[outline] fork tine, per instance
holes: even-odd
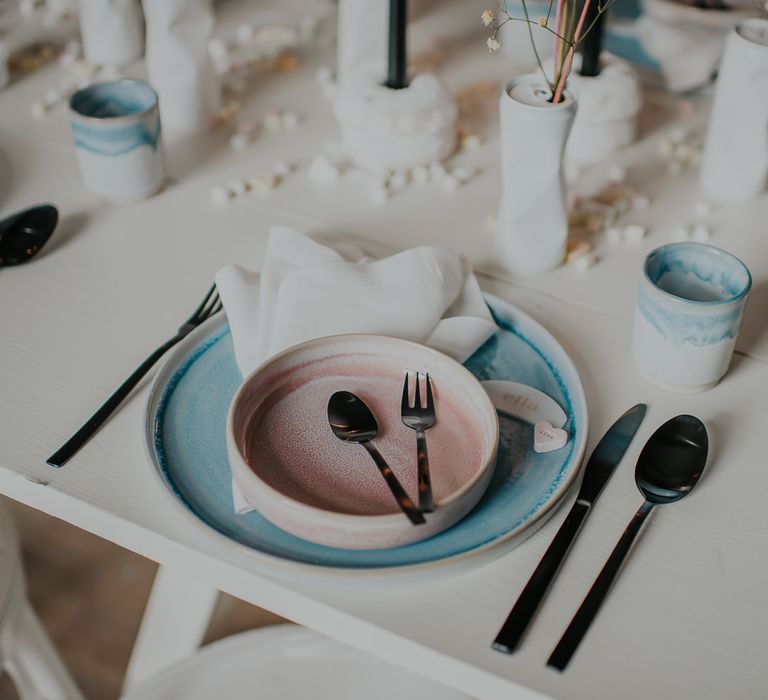
[[[223,306],[223,305],[220,299],[217,299],[216,303],[215,303],[211,309],[209,315],[208,313],[208,317],[215,315],[217,313],[222,310]]]
[[[216,290],[215,282],[208,291],[206,295],[201,303],[191,315],[188,320],[188,322],[192,322],[197,319],[199,315],[203,310],[209,300]]]
[[[429,374],[427,372],[426,377],[426,409],[429,410],[433,409],[433,396],[431,386],[431,382]]]
[[[405,414],[404,413],[410,408],[409,403],[409,373],[410,372],[406,371],[403,389],[401,405],[401,413]]]
[[[420,378],[418,370],[416,373],[415,398],[414,396],[414,408],[419,409],[421,408],[420,385]]]
[[[196,322],[201,322],[205,320],[212,315],[214,308],[219,301],[219,296],[216,291],[210,298],[204,307],[201,311],[196,318]]]

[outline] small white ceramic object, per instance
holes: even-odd
[[[725,52],[716,85],[716,90],[709,125],[701,171],[701,184],[708,197],[714,200],[731,202],[748,200],[762,193],[768,185],[768,50],[768,19],[750,19],[742,22],[733,29],[727,40]]]
[[[142,199],[156,193],[164,182],[164,166],[160,134],[161,130],[157,95],[148,83],[138,80],[121,79],[115,81],[93,84],[75,93],[70,100],[70,122],[84,183],[87,189],[108,201],[125,202]]]
[[[534,427],[534,450],[538,453],[545,453],[560,449],[566,445],[568,441],[568,435],[566,431],[560,428],[555,427],[547,421],[538,421]]]
[[[481,385],[466,368],[442,353],[403,339],[369,335],[339,335],[308,341],[278,354],[248,376],[232,400],[227,419],[227,450],[233,477],[247,502],[277,526],[301,538],[324,545],[354,549],[382,549],[410,544],[431,537],[456,523],[476,504],[488,486],[495,464],[499,430],[496,410]],[[408,493],[415,499],[417,483],[415,434],[400,420],[400,399],[406,370],[428,371],[432,380],[438,422],[427,433],[432,483],[436,506],[423,525],[413,526],[400,510],[368,453],[361,445],[341,441],[333,435],[327,419],[327,402],[335,391],[347,390],[357,395],[370,407],[380,429],[373,441]]]
[[[501,94],[500,111],[502,146],[502,192],[495,245],[498,265],[506,271],[523,274],[543,272],[557,267],[564,261],[568,228],[568,215],[563,167],[563,153],[577,107],[574,97],[566,90],[564,101],[556,105],[549,102],[550,90],[539,76],[531,74],[519,77],[509,82]]]
[[[646,52],[659,62],[667,86],[672,90],[682,92],[692,90],[708,83],[717,70],[728,33],[738,22],[754,15],[754,10],[733,8],[725,10],[695,7],[671,0],[642,0],[642,13],[635,28]]]
[[[123,66],[141,57],[144,49],[144,23],[141,6],[139,0],[79,0],[79,17],[83,51],[86,59],[92,64],[107,66]]]
[[[669,390],[690,393],[704,391],[717,384],[726,372],[732,356],[751,284],[751,275],[744,263],[730,253],[708,245],[692,242],[671,243],[656,249],[646,259],[637,298],[633,344],[635,361],[642,374],[650,381]]]
[[[456,144],[456,126],[458,108],[452,95],[433,74],[421,74],[415,77],[405,89],[392,89],[383,85],[383,80],[379,73],[361,71],[349,77],[340,87],[335,104],[335,111],[341,131],[343,144],[351,160],[363,167],[374,171],[405,170],[443,160],[454,151]]]
[[[216,114],[221,104],[220,82],[208,50],[214,21],[214,14],[211,0],[148,0],[144,5],[147,27],[147,68],[150,81],[160,96],[160,108],[164,128],[180,132],[193,132],[205,129],[210,117]]]
[[[503,380],[486,380],[481,383],[498,411],[505,413],[534,426],[538,421],[546,421],[554,427],[561,428],[565,425],[567,418],[566,414],[557,402],[546,394],[533,387],[515,382]]]

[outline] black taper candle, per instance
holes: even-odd
[[[599,12],[599,4],[598,0],[591,0],[585,20],[585,28],[591,27],[581,43],[582,64],[581,65],[580,74],[584,76],[597,76],[600,72],[600,57],[603,41],[603,29],[605,12]]]
[[[407,55],[406,46],[407,18],[407,0],[390,0],[388,62],[388,74],[386,86],[393,89],[402,89],[408,86],[406,74]]]

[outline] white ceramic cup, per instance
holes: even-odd
[[[164,168],[160,132],[160,120],[157,95],[151,86],[145,81],[122,79],[114,81],[93,84],[75,93],[70,100],[70,121],[83,179],[87,189],[108,201],[117,202],[135,201],[150,196],[160,189],[164,180]]]
[[[684,242],[665,245],[652,251],[646,259],[637,298],[634,329],[633,350],[635,361],[640,371],[649,381],[668,390],[691,393],[707,390],[717,384],[729,367],[751,284],[750,272],[743,262],[728,252],[700,243]]]

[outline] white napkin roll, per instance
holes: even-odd
[[[334,250],[286,227],[274,227],[271,232],[261,275],[234,265],[224,267],[216,274],[216,282],[230,325],[237,364],[245,377],[266,360],[288,347],[318,337],[346,333],[368,333],[389,335],[423,343],[463,362],[497,330],[474,275],[466,263],[452,250],[442,247],[419,247],[379,260],[368,260],[359,255],[355,261],[347,260]],[[239,514],[252,510],[233,482],[235,509]]]

